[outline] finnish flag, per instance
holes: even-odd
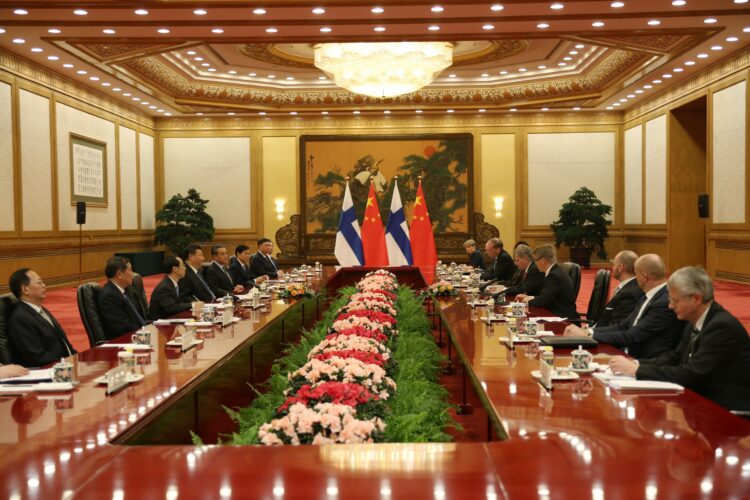
[[[348,182],[347,181],[342,207],[342,211],[337,232],[334,253],[340,265],[345,267],[360,266],[364,264],[364,256],[359,224],[357,220],[350,191]]]
[[[385,235],[389,263],[389,267],[413,265],[413,261],[409,236],[409,229],[406,221],[398,187],[397,182],[394,181],[394,189],[390,209],[390,214],[386,228]]]

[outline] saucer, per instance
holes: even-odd
[[[580,378],[578,373],[573,372],[561,373],[555,370],[551,377],[553,381],[566,381],[575,380]],[[530,373],[535,378],[541,378],[541,373],[539,370],[535,370]]]
[[[133,383],[138,382],[144,379],[145,375],[143,374],[136,374],[130,373],[132,374],[127,375],[127,383]],[[106,376],[104,375],[94,379],[95,384],[107,384]]]

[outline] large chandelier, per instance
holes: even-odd
[[[376,43],[324,43],[314,45],[314,65],[323,71],[339,86],[356,93],[378,98],[392,97],[413,92],[429,84],[446,68],[452,65],[453,44],[446,42],[380,42]]]

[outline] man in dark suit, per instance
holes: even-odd
[[[149,311],[150,319],[155,320],[169,317],[189,309],[193,306],[191,302],[181,302],[179,298],[179,282],[185,275],[186,271],[186,267],[181,258],[174,256],[170,256],[165,259],[163,267],[166,275],[156,286],[151,294]]]
[[[486,252],[489,257],[493,259],[492,264],[484,270],[484,272],[480,275],[480,279],[485,282],[497,282],[511,279],[517,270],[512,258],[503,248],[503,242],[498,238],[492,238],[486,242]]]
[[[255,276],[267,275],[270,279],[275,279],[284,272],[279,270],[277,264],[271,256],[274,246],[272,241],[267,238],[262,238],[258,240],[258,252],[252,257],[251,268],[252,274]]]
[[[545,274],[545,280],[540,293],[535,296],[524,294],[517,295],[515,299],[527,302],[530,306],[546,308],[559,317],[575,320],[579,318],[576,308],[573,285],[569,276],[556,262],[556,253],[554,245],[542,245],[534,249],[532,255],[539,270]]]
[[[247,245],[241,244],[235,248],[235,259],[229,264],[229,270],[235,285],[241,285],[248,289],[252,288],[268,279],[268,275],[260,276],[254,276],[251,270],[250,262],[252,254],[250,249]]]
[[[484,260],[480,251],[477,250],[476,245],[476,241],[472,239],[464,241],[463,246],[466,252],[469,256],[469,265],[475,268],[480,268],[478,269],[484,270],[485,266]]]
[[[637,302],[643,297],[644,293],[640,288],[636,279],[634,266],[638,257],[636,253],[628,250],[623,250],[617,254],[613,260],[612,275],[619,283],[596,324],[601,327],[622,322],[631,314]]]
[[[185,302],[197,301],[206,302],[213,302],[216,297],[205,280],[202,275],[202,270],[204,259],[203,253],[201,247],[196,244],[191,244],[186,247],[183,253],[182,259],[186,266],[185,276],[179,281],[180,301]]]
[[[229,256],[225,245],[215,245],[211,247],[212,263],[204,271],[204,277],[214,295],[218,297],[230,296],[234,294],[241,294],[245,288],[239,284],[235,285],[229,272],[228,266]]]
[[[131,262],[126,258],[117,256],[107,260],[105,267],[105,275],[108,279],[98,297],[98,306],[107,339],[113,339],[125,333],[134,331],[147,324],[146,319],[142,317],[136,306],[125,291],[127,287],[132,285],[133,274]]]
[[[533,258],[533,253],[530,247],[522,244],[517,246],[514,250],[514,261],[517,267],[520,271],[520,279],[517,285],[508,287],[503,293],[509,296],[521,294],[533,296],[539,295],[543,289],[545,278],[545,274],[539,270]]]
[[[13,294],[19,301],[14,307],[8,327],[8,334],[12,353],[15,362],[26,367],[36,367],[45,365],[76,353],[69,341],[63,329],[50,312],[42,306],[46,295],[46,287],[43,281],[36,272],[28,268],[22,268],[12,274],[9,281],[9,288]]]
[[[638,285],[644,292],[644,296],[636,305],[626,320],[604,327],[596,326],[593,330],[593,338],[598,341],[626,349],[631,356],[639,358],[652,358],[673,350],[679,344],[685,324],[676,317],[669,307],[669,299],[666,286],[666,270],[662,259],[656,254],[647,254],[638,258],[634,267]],[[565,335],[586,335],[590,330],[570,325],[565,331]]]
[[[721,405],[730,410],[750,411],[750,336],[739,321],[713,300],[713,287],[711,279],[703,269],[696,267],[683,267],[672,274],[667,283],[669,306],[679,319],[687,322],[678,347],[656,358],[633,360],[618,356],[609,361],[613,372],[634,375],[637,379],[667,381],[682,385]]]

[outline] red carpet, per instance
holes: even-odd
[[[48,291],[45,305],[54,315],[62,325],[74,347],[79,351],[88,349],[89,343],[78,312],[76,296],[76,287],[65,287]],[[740,284],[721,281],[715,281],[715,288],[716,300],[740,320],[748,331],[750,330],[750,285]],[[583,270],[582,281],[577,303],[578,312],[586,312],[596,270]],[[149,297],[152,290],[162,278],[162,274],[144,278],[144,286]],[[613,279],[611,285],[612,290],[616,287],[617,281]]]

